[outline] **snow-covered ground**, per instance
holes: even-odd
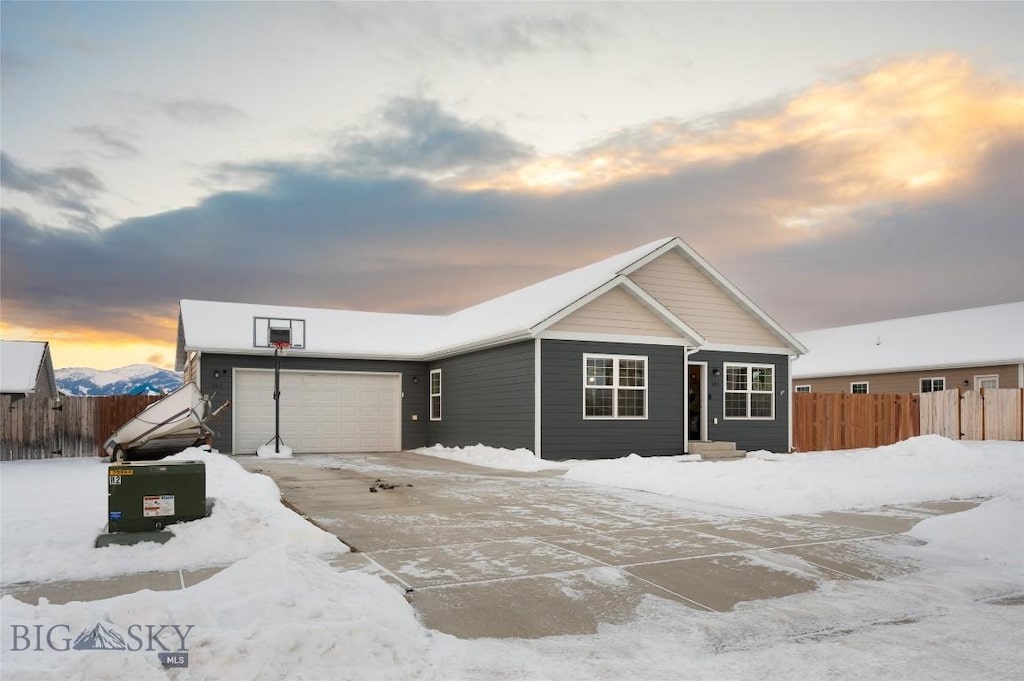
[[[441,445],[419,448],[411,451],[419,454],[452,460],[484,467],[529,472],[551,469],[564,469],[569,467],[570,463],[547,461],[539,458],[531,451],[523,448],[514,450],[488,447],[481,444],[475,446],[459,447],[445,447]]]
[[[292,553],[330,554],[349,550],[333,536],[315,527],[281,505],[279,488],[270,478],[248,472],[229,457],[193,447],[169,459],[200,460],[206,463],[207,495],[216,500],[211,517],[168,527],[176,536],[165,544],[145,543],[129,546],[94,547],[95,538],[104,531],[107,514],[107,463],[98,459],[77,459],[5,462],[2,466],[0,509],[0,578],[5,585],[18,582],[97,578],[146,571],[169,570],[228,564],[248,557],[263,548],[276,547]]]
[[[576,462],[565,476],[578,481],[647,491],[669,496],[777,515],[851,509],[870,509],[885,505],[948,499],[995,496],[1024,488],[1024,444],[1017,442],[956,442],[933,434],[878,448],[795,454],[752,453],[740,460],[682,464],[668,459],[633,456],[611,460]]]
[[[200,453],[223,485],[245,487],[236,497],[224,487],[216,488],[236,509],[224,518],[222,532],[195,532],[189,545],[196,561],[226,554],[212,537],[234,544],[239,562],[203,583],[184,591],[139,593],[88,603],[26,605],[8,596],[0,604],[3,623],[2,660],[5,679],[99,678],[164,679],[626,679],[1018,679],[1024,658],[1024,538],[1019,527],[1024,514],[1024,444],[974,443],[962,451],[931,438],[880,450],[780,457],[764,455],[737,462],[696,464],[637,459],[575,464],[568,475],[641,488],[660,475],[698,476],[692,490],[706,501],[770,512],[768,485],[782,485],[788,509],[819,510],[871,506],[855,496],[881,486],[878,499],[905,503],[926,498],[995,497],[970,511],[924,520],[908,534],[928,544],[897,549],[922,567],[917,572],[884,580],[842,580],[823,583],[818,591],[742,604],[729,613],[700,612],[650,596],[627,623],[602,626],[596,634],[528,640],[462,640],[425,629],[402,595],[376,577],[359,573],[339,573],[313,554],[325,550],[319,534],[299,532],[293,521],[277,516],[276,487],[240,475],[224,457]],[[3,465],[3,563],[5,583],[8,568],[58,577],[65,568],[50,564],[95,560],[98,549],[85,550],[98,526],[94,509],[72,482],[92,473],[93,462],[55,461]],[[14,651],[14,632],[66,626],[72,635],[99,622],[124,631],[138,622],[191,624],[189,670],[163,670],[155,654],[118,651]],[[63,500],[63,517],[75,527],[51,526],[52,516],[35,521],[30,497]],[[664,492],[680,495],[689,490],[668,481]],[[738,481],[731,494],[720,477]],[[276,541],[277,533],[292,533],[292,541]],[[620,473],[607,472],[597,464],[621,467]],[[906,482],[914,476],[923,491]]]

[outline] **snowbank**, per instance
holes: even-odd
[[[528,472],[552,469],[566,469],[570,463],[546,461],[539,458],[530,450],[523,448],[513,450],[489,447],[482,444],[464,447],[446,447],[439,444],[430,447],[424,447],[412,450],[415,453],[458,461],[483,467]]]
[[[146,543],[130,546],[93,547],[96,536],[104,531],[107,513],[106,463],[94,459],[4,462],[2,466],[2,491],[0,523],[3,549],[0,559],[3,583],[95,578],[146,571],[169,570],[228,564],[245,558],[260,550],[276,547],[289,552],[323,554],[348,551],[334,536],[313,526],[281,504],[279,489],[269,477],[248,472],[227,456],[193,447],[169,458],[173,460],[202,460],[206,463],[207,496],[216,500],[211,517],[168,527],[176,536],[165,544]]]
[[[1024,444],[1008,442],[959,443],[930,434],[881,448],[785,455],[761,453],[736,461],[692,464],[635,455],[615,460],[579,462],[566,471],[565,478],[585,482],[647,491],[692,500],[771,514],[811,513],[831,510],[876,508],[885,505],[948,499],[999,495],[1024,488]]]

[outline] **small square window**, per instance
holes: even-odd
[[[984,389],[989,390],[994,389],[998,389],[999,385],[999,377],[996,373],[991,375],[978,375],[974,376],[974,382],[976,390]]]
[[[945,380],[943,376],[939,378],[924,378],[920,379],[920,393],[936,392],[945,390]]]
[[[850,392],[853,394],[869,394],[869,382],[852,382],[850,385]]]

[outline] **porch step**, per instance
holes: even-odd
[[[688,445],[688,454],[699,454],[703,460],[723,460],[745,458],[746,451],[736,449],[735,442],[717,441],[691,441]]]

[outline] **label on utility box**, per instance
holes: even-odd
[[[143,517],[154,517],[173,516],[175,512],[174,495],[161,495],[157,496],[143,496]]]

